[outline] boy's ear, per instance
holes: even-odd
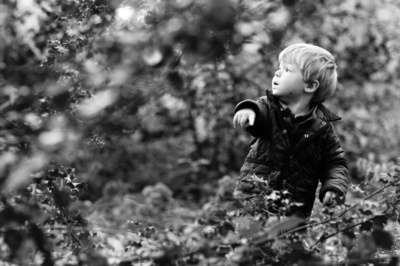
[[[305,88],[305,92],[312,93],[314,93],[317,89],[319,86],[319,82],[316,80],[312,80],[314,81],[310,81]]]

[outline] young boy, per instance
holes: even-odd
[[[295,215],[306,218],[311,215],[317,188],[320,181],[322,185],[319,194],[320,201],[327,206],[334,206],[339,197],[345,197],[348,184],[348,170],[343,150],[331,122],[342,119],[329,111],[322,103],[333,94],[337,86],[337,72],[334,57],[327,51],[320,47],[308,44],[294,44],[283,50],[279,56],[279,67],[272,80],[272,88],[266,92],[266,96],[261,97],[257,101],[247,100],[240,102],[236,107],[233,122],[234,127],[239,127],[252,135],[249,151],[241,170],[234,194],[237,199],[248,200],[262,192],[267,194],[274,190],[288,190],[292,202],[298,203],[287,215]],[[261,192],[254,182],[255,178],[267,184]]]

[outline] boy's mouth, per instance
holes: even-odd
[[[274,82],[273,85],[278,85],[278,83]]]

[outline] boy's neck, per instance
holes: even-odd
[[[307,114],[310,111],[311,107],[310,102],[308,101],[303,101],[293,102],[293,103],[281,101],[281,103],[291,110],[292,113],[295,117]]]

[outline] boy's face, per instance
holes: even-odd
[[[293,102],[297,100],[304,94],[304,90],[307,85],[303,80],[303,76],[301,71],[295,63],[289,62],[281,61],[279,65],[279,69],[275,73],[275,75],[272,80],[272,94],[278,97],[282,100],[290,101]]]

